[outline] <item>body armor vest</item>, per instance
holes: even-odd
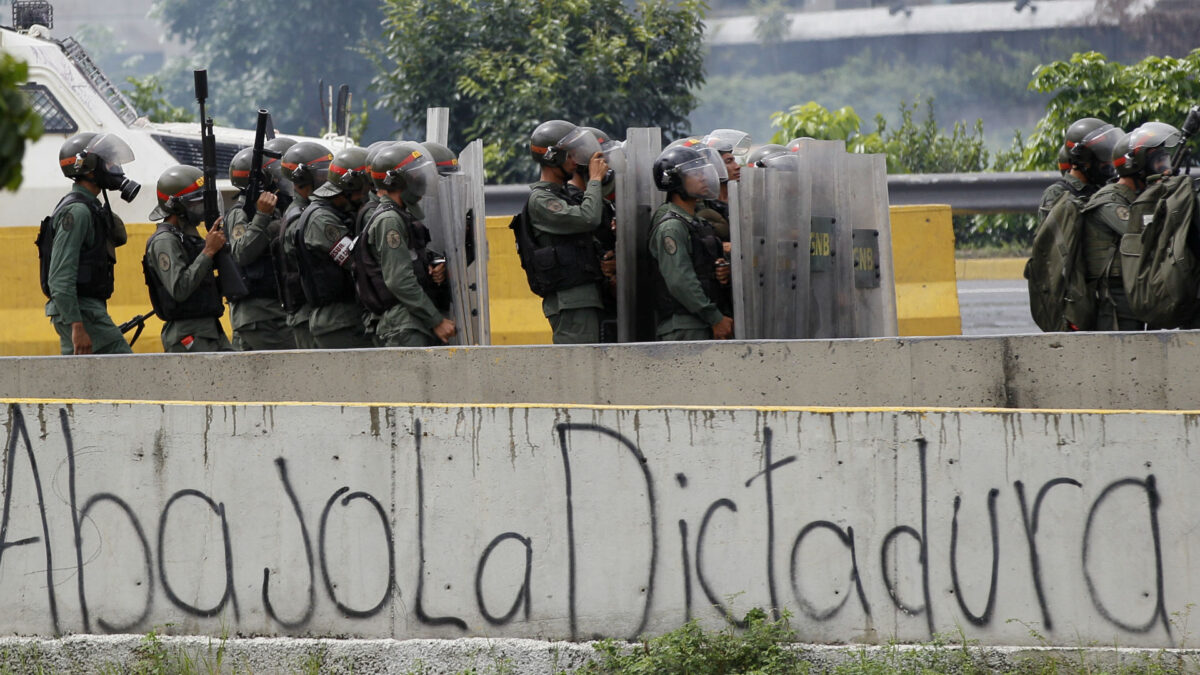
[[[245,265],[239,265],[243,281],[248,291],[247,298],[263,298],[276,300],[280,298],[278,281],[275,270],[274,253],[274,246],[269,246],[267,250],[255,260]],[[241,209],[244,202],[244,196],[235,201],[232,209]]]
[[[106,300],[111,297],[114,289],[114,272],[115,260],[108,252],[108,242],[111,223],[108,209],[100,207],[98,202],[74,191],[60,200],[52,215],[43,219],[36,242],[39,254],[41,287],[46,297],[50,300],[49,271],[55,233],[53,226],[54,217],[64,208],[75,203],[83,203],[90,212],[93,225],[93,241],[91,246],[82,248],[79,255],[76,289],[77,296]]]
[[[300,309],[305,301],[303,289],[300,280],[298,264],[296,257],[285,253],[284,246],[285,238],[291,235],[304,210],[294,201],[285,212],[283,225],[278,234],[270,243],[272,258],[279,296],[286,311],[292,313]]]
[[[711,226],[701,221],[690,221],[672,212],[656,224],[655,229],[670,219],[678,220],[686,225],[689,235],[687,245],[695,273],[705,294],[711,302],[718,304],[723,290],[716,278],[716,261],[724,255],[721,241]],[[692,314],[669,291],[658,265],[653,265],[655,309],[659,320],[678,314]]]
[[[324,201],[313,201],[299,218],[294,228],[288,227],[297,254],[296,258],[300,283],[306,302],[316,308],[340,302],[355,302],[356,298],[353,278],[350,272],[343,268],[326,253],[312,250],[306,244],[304,240],[305,232],[314,214],[319,210],[325,210],[333,214],[348,228],[352,227],[352,220]]]
[[[447,287],[434,284],[428,270],[431,256],[427,248],[431,238],[428,228],[393,202],[377,204],[371,219],[386,211],[398,213],[406,228],[412,268],[420,286],[438,309],[446,311],[451,303]],[[369,310],[376,314],[382,314],[400,302],[386,286],[380,264],[364,239],[355,246],[355,285],[361,302]]]
[[[528,204],[509,226],[516,233],[519,255],[532,291],[542,297],[561,290],[599,282],[603,277],[599,262],[599,255],[594,239],[594,231],[570,235],[554,235],[543,232],[536,232],[529,217]],[[570,195],[565,191],[553,193],[570,203]]]
[[[155,270],[156,261],[150,260],[149,251],[151,242],[158,236],[171,236],[179,238],[187,260],[191,261],[201,254],[205,244],[204,239],[194,235],[185,235],[176,228],[165,222],[160,224],[152,235],[147,241],[145,254],[142,261],[145,280],[148,287],[152,306],[157,314],[165,321],[204,318],[219,318],[224,312],[224,306],[214,273],[210,272],[193,293],[182,302],[176,301]]]

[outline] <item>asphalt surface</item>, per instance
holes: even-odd
[[[969,281],[959,280],[957,284],[963,335],[991,335],[1041,333],[1030,315],[1027,286],[1023,280],[997,280]]]

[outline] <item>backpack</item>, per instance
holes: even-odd
[[[538,267],[535,261],[534,253],[537,248],[528,214],[527,204],[510,222],[509,227],[514,233],[520,265],[525,272],[530,290],[537,295],[544,298],[554,290],[544,281],[542,274],[538,273]]]
[[[1130,209],[1129,232],[1122,237],[1120,246],[1123,282],[1133,315],[1157,329],[1179,328],[1195,314],[1200,304],[1197,300],[1197,291],[1200,286],[1200,262],[1188,245],[1189,231],[1196,219],[1196,189],[1189,176],[1174,176],[1154,183],[1140,194]]]
[[[1039,328],[1046,332],[1078,331],[1091,330],[1095,327],[1097,307],[1095,289],[1086,282],[1086,266],[1083,255],[1083,240],[1082,193],[1077,193],[1068,185],[1068,191],[1057,200],[1048,215],[1035,232],[1031,255],[1025,267],[1024,276],[1028,281],[1031,314]]]

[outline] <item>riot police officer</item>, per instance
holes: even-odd
[[[150,213],[150,219],[162,221],[147,242],[143,265],[152,307],[165,322],[161,335],[164,350],[174,353],[220,351],[234,351],[218,319],[225,311],[214,272],[214,258],[227,242],[222,228],[214,224],[203,238],[198,233],[198,225],[205,219],[203,199],[203,172],[193,166],[177,165],[166,170],[157,181],[158,206]]]
[[[122,189],[122,196],[129,202],[141,187],[125,177],[122,165],[134,160],[133,152],[123,140],[112,134],[98,134],[84,132],[70,137],[60,148],[59,157],[62,174],[75,182],[72,190],[58,203],[52,216],[42,225],[37,241],[42,289],[48,300],[45,312],[59,336],[61,354],[85,354],[130,353],[131,349],[107,312],[107,300],[114,291],[115,247],[126,244],[127,236],[124,224],[108,206],[107,189]],[[103,193],[105,198],[103,206],[97,197]]]
[[[430,240],[429,230],[419,221],[423,214],[419,204],[422,197],[437,185],[438,175],[435,163],[424,146],[411,142],[400,142],[383,149],[372,159],[371,178],[381,193],[378,207],[356,247],[356,282],[360,298],[366,307],[380,316],[376,333],[385,347],[422,347],[447,343],[455,334],[455,323],[441,314],[450,307],[450,293],[446,285],[445,262],[434,264],[426,248]]]
[[[326,182],[314,192],[311,202],[297,221],[293,244],[298,252],[300,278],[307,304],[312,307],[308,327],[318,348],[325,349],[366,348],[374,345],[365,328],[363,310],[357,299],[351,274],[354,219],[358,209],[366,200],[370,184],[366,162],[367,151],[359,146],[338,151],[330,164]]]
[[[602,277],[593,233],[600,224],[603,212],[602,179],[609,168],[593,135],[566,121],[552,120],[538,126],[531,135],[530,152],[541,169],[540,180],[532,185],[526,208],[536,249],[532,254],[539,261],[534,272],[547,290],[543,300],[543,312],[551,324],[554,344],[576,344],[599,342],[601,299],[598,284]],[[571,204],[565,185],[579,164],[587,163],[589,179],[580,204]]]
[[[315,349],[316,344],[309,329],[309,319],[312,309],[306,302],[300,281],[298,255],[293,234],[301,215],[309,205],[312,192],[325,183],[330,163],[333,157],[329,149],[319,143],[306,141],[295,144],[284,153],[281,159],[282,174],[292,185],[293,200],[284,213],[284,224],[280,231],[277,248],[280,254],[276,259],[276,273],[282,301],[287,315],[287,324],[292,330],[297,349]]]
[[[440,143],[430,141],[426,141],[421,144],[426,149],[433,160],[438,174],[441,176],[462,172],[456,155],[446,146]]]
[[[722,286],[729,284],[729,268],[724,265],[721,242],[711,227],[695,214],[699,200],[716,198],[719,188],[718,174],[708,158],[693,148],[679,146],[664,150],[655,161],[652,169],[656,187],[668,193],[668,201],[656,210],[649,239],[649,252],[656,262],[654,292],[658,340],[677,340],[730,339],[733,335],[733,322],[717,304]]]
[[[294,334],[287,321],[287,314],[281,300],[271,245],[278,238],[283,222],[283,213],[279,205],[288,201],[288,195],[283,191],[279,160],[264,156],[261,181],[262,190],[256,202],[254,218],[248,218],[244,209],[254,150],[247,147],[236,154],[230,163],[230,181],[240,192],[224,218],[224,228],[231,240],[231,255],[241,269],[245,286],[250,291],[247,297],[230,301],[231,322],[233,329],[233,345],[239,351],[292,349],[296,347]],[[275,138],[265,144],[265,150],[281,153],[296,143],[293,139]]]
[[[1093,153],[1107,152],[1119,177],[1117,181],[1100,187],[1088,201],[1083,210],[1083,247],[1088,285],[1096,289],[1098,302],[1095,329],[1099,331],[1126,331],[1143,329],[1145,324],[1135,317],[1128,303],[1121,276],[1122,268],[1119,250],[1120,240],[1127,231],[1131,205],[1144,187],[1148,167],[1144,153],[1139,153],[1135,159],[1130,147],[1131,134],[1121,135],[1110,143],[1093,143]],[[1077,154],[1072,147],[1072,160],[1074,164]]]
[[[1098,118],[1083,118],[1071,124],[1065,132],[1064,148],[1069,164],[1068,172],[1059,180],[1051,184],[1043,193],[1039,208],[1039,223],[1043,221],[1060,198],[1068,192],[1085,201],[1116,176],[1110,155],[1113,145],[1122,134],[1120,130]]]

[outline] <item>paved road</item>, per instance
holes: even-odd
[[[959,280],[957,284],[963,335],[988,335],[1034,333],[1040,333],[1029,312],[1028,293],[1024,280],[1003,280],[969,281]]]

